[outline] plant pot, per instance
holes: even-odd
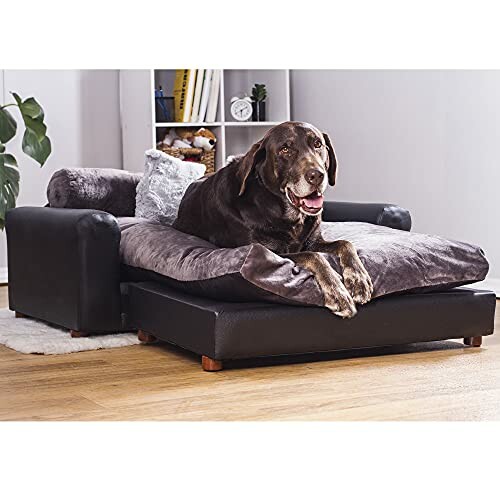
[[[266,101],[260,101],[256,102],[252,102],[252,107],[253,111],[252,116],[252,121],[261,122],[267,121],[266,120]]]

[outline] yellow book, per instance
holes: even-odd
[[[196,75],[196,70],[190,70],[185,69],[181,70],[176,70],[173,93],[174,97],[175,117],[175,122],[189,122],[191,114],[194,94]]]
[[[188,82],[189,70],[185,69],[178,69],[175,74],[175,78],[173,91],[174,101],[174,106],[175,122],[183,122],[184,113],[186,102],[186,98],[187,88]]]

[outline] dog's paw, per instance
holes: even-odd
[[[347,290],[344,286],[336,286],[334,290],[330,290],[324,293],[325,297],[325,301],[324,306],[330,310],[334,314],[344,319],[349,319],[355,316],[357,312],[355,302]]]
[[[370,277],[366,270],[363,267],[356,270],[351,268],[345,269],[343,274],[344,284],[356,304],[364,304],[370,301],[373,293],[373,285]]]

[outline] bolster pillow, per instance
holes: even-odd
[[[133,173],[123,170],[108,168],[63,168],[54,173],[48,185],[47,196],[50,207],[60,208],[93,209],[105,211],[117,217],[128,216],[134,216],[135,212],[136,187],[143,174]]]

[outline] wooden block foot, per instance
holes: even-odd
[[[202,356],[202,366],[203,370],[212,372],[217,371],[223,370],[223,366],[222,361],[216,360],[213,359],[206,356]]]
[[[469,346],[476,347],[480,347],[482,343],[482,336],[476,336],[474,337],[468,337],[464,338],[464,344]]]
[[[138,339],[143,343],[152,343],[158,340],[157,339],[155,336],[154,336],[142,330],[138,330]]]
[[[75,330],[70,330],[70,334],[72,338],[78,338],[85,337],[89,335],[88,333]]]
[[[15,313],[15,317],[18,318],[26,318],[27,316],[22,313],[16,311]]]

